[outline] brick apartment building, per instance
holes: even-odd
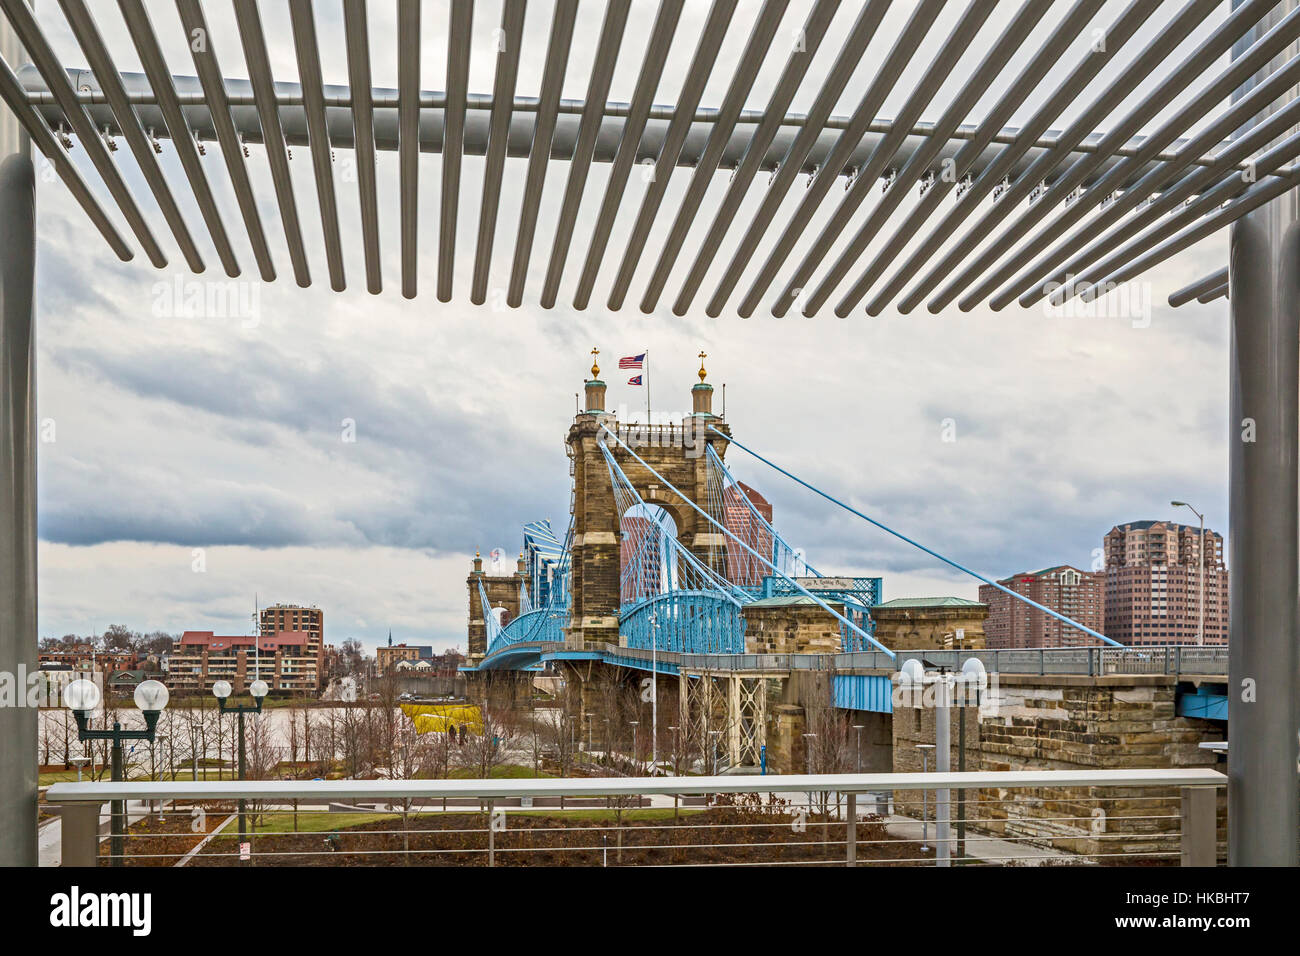
[[[998,582],[1005,587],[1092,629],[1110,635],[1103,627],[1105,616],[1105,575],[1101,572],[1086,572],[1067,564],[1011,576]],[[1084,633],[990,585],[982,585],[979,590],[980,601],[990,607],[985,626],[986,645],[991,648],[1022,648],[1092,646],[1101,643]]]
[[[259,676],[272,690],[315,696],[318,688],[318,655],[311,652],[309,633],[288,631],[255,637],[251,635],[221,636],[209,631],[185,631],[170,657],[167,682],[173,693],[209,694],[215,681],[224,679],[230,682],[236,694],[244,693],[251,682]]]
[[[1204,533],[1204,561],[1198,562],[1200,551],[1200,528],[1177,523],[1147,520],[1116,526],[1105,536],[1106,593],[1104,634],[1127,645],[1194,644],[1198,641],[1202,582],[1197,563],[1203,564],[1205,601],[1204,644],[1226,645],[1228,637],[1228,571],[1224,565],[1222,536],[1206,528]]]
[[[318,680],[324,679],[323,655],[324,643],[323,612],[320,608],[295,605],[277,604],[261,609],[259,622],[262,635],[271,635],[283,632],[305,633],[308,638],[306,651],[315,660],[315,669]]]

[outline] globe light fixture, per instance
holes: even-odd
[[[223,701],[231,695],[232,691],[232,685],[227,681],[223,680],[219,680],[213,683],[212,692],[219,700]]]
[[[91,713],[100,705],[103,695],[98,685],[89,679],[76,679],[63,690],[63,702],[72,711],[77,724],[79,740],[83,743],[98,740],[110,741],[111,747],[111,780],[119,783],[125,779],[125,760],[122,742],[141,740],[154,743],[159,715],[168,703],[169,693],[165,685],[154,679],[141,682],[134,691],[134,700],[145,721],[145,729],[124,730],[116,719],[111,728],[93,729],[89,726]],[[114,799],[111,803],[110,846],[110,866],[121,866],[124,856],[124,836],[126,825],[124,801]]]
[[[65,705],[74,712],[83,713],[95,710],[99,705],[102,699],[102,694],[97,684],[90,680],[82,678],[70,682],[64,690],[62,695]]]
[[[134,691],[133,698],[136,705],[142,712],[158,712],[163,710],[169,702],[169,692],[166,686],[160,681],[151,679],[141,682]]]
[[[270,688],[265,680],[257,679],[252,682],[249,689],[250,694],[256,699],[260,700],[266,696]]]

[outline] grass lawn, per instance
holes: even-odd
[[[554,775],[543,772],[535,773],[531,766],[506,764],[493,767],[490,772],[489,779],[513,779],[552,778]],[[449,777],[455,779],[477,779],[477,775],[468,768],[456,768],[449,773]]]
[[[388,829],[399,830],[401,826],[401,815],[390,813],[340,812],[328,813],[304,811],[298,814],[297,833],[327,833],[383,822],[391,824]],[[501,808],[510,818],[561,819],[578,817],[584,820],[613,822],[617,811],[612,809],[577,807],[561,811],[555,808],[535,809]],[[253,831],[254,835],[294,833],[294,819],[291,812],[277,812],[264,816],[263,823]],[[624,821],[648,821],[673,819],[673,808],[628,808],[621,813]],[[441,817],[441,813],[413,812],[407,817],[412,829],[419,829],[418,817]],[[451,815],[475,815],[473,808],[453,807],[446,812]],[[238,835],[233,825],[215,839],[237,839]],[[681,808],[679,814],[683,816],[704,812],[706,808]]]

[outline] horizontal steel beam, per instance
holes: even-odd
[[[296,83],[276,82],[277,100],[285,141],[290,145],[310,145],[301,87]],[[398,90],[376,87],[371,92],[376,150],[395,151],[399,148]],[[330,145],[343,148],[353,147],[350,87],[326,84],[323,91]],[[255,96],[247,80],[225,79],[226,95],[235,124],[246,143],[261,143]],[[477,156],[487,154],[493,96],[469,93],[466,98],[464,153]],[[194,134],[207,141],[216,139],[198,77],[177,75],[172,80]],[[539,100],[517,96],[512,103],[506,155],[517,159],[529,156]],[[116,122],[92,72],[70,68],[68,72],[81,103],[98,126],[118,133]],[[143,125],[161,138],[167,129],[145,74],[121,73],[122,81]],[[559,100],[550,158],[565,161],[573,156],[584,101]],[[445,93],[421,91],[419,139],[421,152],[441,152]],[[606,102],[592,159],[598,162],[613,162],[630,105],[622,102]],[[636,162],[658,159],[676,109],[670,105],[653,105],[636,151]],[[719,110],[697,109],[677,160],[679,166],[694,167],[703,156]],[[740,163],[763,111],[742,110],[717,164],[721,170],[735,169]],[[50,124],[58,125],[63,114],[37,71],[26,65],[17,72],[32,104]],[[826,122],[799,171],[812,174],[822,165],[852,117],[832,116]],[[787,113],[759,165],[763,171],[776,170],[806,118],[802,113]],[[874,119],[846,165],[847,174],[860,167],[895,126],[890,120]],[[980,135],[977,125],[964,125],[955,130],[933,163],[936,168],[955,155],[964,143]],[[976,175],[998,154],[1000,147],[1016,141],[1018,130],[1010,127],[999,132],[970,167]],[[901,163],[928,140],[936,128],[934,123],[915,123],[898,155]],[[1056,142],[1051,131],[1043,135],[1009,172],[1013,179]],[[1140,138],[1115,150],[1095,173],[1097,179],[1122,159],[1139,152]],[[1093,153],[1100,134],[1078,144],[1070,151],[1083,154]],[[1153,159],[1153,163],[1174,158],[1181,141]],[[1214,165],[1211,155],[1198,160],[1199,165]]]

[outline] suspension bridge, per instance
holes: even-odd
[[[1001,586],[831,496],[734,440],[729,425],[712,411],[712,390],[702,363],[692,394],[692,412],[678,425],[623,424],[603,408],[605,387],[596,364],[585,386],[587,407],[576,414],[567,442],[574,473],[569,525],[563,536],[551,535],[545,580],[529,572],[521,555],[518,571],[510,577],[488,576],[477,556],[470,577],[470,671],[536,670],[553,661],[592,660],[666,674],[679,674],[684,660],[750,658],[778,651],[775,641],[751,632],[754,613],[777,606],[816,607],[834,640],[814,642],[797,635],[778,649],[799,659],[820,653],[874,652],[892,661],[895,651],[876,639],[870,609],[884,600],[880,576],[827,576],[783,536],[751,487],[738,480],[724,458],[733,445],[829,502],[981,582]],[[1013,597],[1066,622],[1102,645],[1117,645],[1113,640],[1003,587]],[[534,597],[545,587],[546,600]]]

